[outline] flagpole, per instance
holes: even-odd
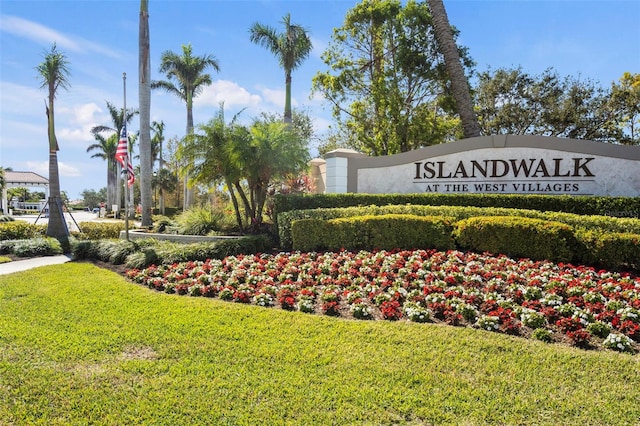
[[[124,167],[127,172],[126,176],[127,178],[123,178],[124,200],[125,227],[125,232],[126,240],[129,241],[129,219],[128,196],[128,190],[127,185],[128,177],[128,166]],[[123,125],[126,129],[126,114],[127,116],[126,107],[126,72],[123,72],[123,100],[124,98],[123,107]],[[128,135],[125,135],[127,139],[127,159],[129,155],[128,146]]]

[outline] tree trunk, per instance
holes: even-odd
[[[117,189],[118,180],[116,162],[110,159],[107,162],[107,199],[106,201],[107,209],[110,209],[115,202]]]
[[[164,193],[164,189],[161,185],[160,189],[159,208],[159,210],[161,215],[165,215],[165,206]],[[162,153],[162,139],[160,139],[159,165],[159,172],[158,174],[159,176],[164,168],[164,165]]]
[[[139,108],[140,130],[139,142],[140,142],[140,183],[142,227],[148,227],[152,225],[152,169],[153,169],[151,148],[150,125],[150,93],[151,89],[150,68],[150,46],[148,0],[141,0],[140,5],[139,28]]]
[[[245,215],[248,216],[252,217],[254,216],[254,212],[251,204],[247,198],[247,197],[239,182],[234,182],[234,185],[243,202],[245,209]]]
[[[469,85],[464,72],[457,48],[443,2],[442,0],[427,0],[432,16],[436,39],[444,57],[446,69],[450,79],[453,94],[461,120],[465,139],[480,136],[480,129],[474,109],[471,97]]]
[[[46,235],[57,239],[60,243],[65,253],[70,251],[70,246],[68,237],[69,233],[63,214],[59,176],[59,172],[57,156],[58,144],[55,134],[54,113],[54,98],[55,90],[50,84],[49,91],[49,95],[48,106],[46,106],[46,111],[48,126],[49,152],[49,197],[48,202],[49,216]]]
[[[63,203],[60,194],[59,173],[57,155],[57,151],[51,151],[49,155],[49,183],[50,189],[48,203],[49,215],[46,235],[57,239],[60,243],[65,253],[70,252],[69,233],[63,214]]]
[[[256,185],[256,200],[255,223],[256,225],[260,225],[262,222],[262,217],[267,195],[267,187],[266,183],[261,182]]]
[[[239,204],[234,190],[233,189],[233,185],[231,182],[227,181],[226,183],[234,208],[237,223],[241,232],[243,232],[244,228],[242,221],[242,218],[240,212]]]
[[[292,124],[292,117],[291,94],[291,87],[292,79],[290,70],[286,70],[285,75],[285,84],[286,92],[285,96],[284,119],[284,123],[290,125]]]
[[[188,183],[190,174],[190,164],[185,165],[184,186],[184,196],[183,211],[188,210],[193,204],[193,197],[194,199],[193,189],[189,187]],[[186,134],[189,135],[193,133],[193,100],[189,93],[187,95],[188,97],[186,101],[187,107],[187,121]]]

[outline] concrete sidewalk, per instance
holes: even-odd
[[[33,258],[25,260],[18,260],[0,264],[0,275],[11,274],[9,273],[19,272],[42,266],[66,263],[71,260],[71,257],[66,255],[57,255],[55,256],[48,256]]]

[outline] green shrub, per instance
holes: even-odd
[[[432,206],[410,205],[406,206],[398,205],[392,205],[388,206],[374,206],[339,208],[315,209],[308,210],[292,211],[278,215],[278,233],[281,247],[285,249],[291,249],[293,242],[291,231],[291,225],[293,221],[301,219],[316,219],[323,220],[354,217],[361,216],[374,216],[392,214],[410,215],[419,216],[445,216],[457,220],[476,215],[482,215],[483,209],[477,208],[460,208],[444,206]],[[509,214],[510,210],[504,209],[500,209],[501,214]]]
[[[54,238],[46,237],[38,237],[26,240],[17,240],[13,246],[13,254],[19,257],[28,257],[47,256],[59,254],[62,254],[63,252],[60,242]]]
[[[553,340],[553,336],[551,331],[543,328],[538,328],[534,330],[533,329],[532,336],[533,338],[544,342],[549,343]]]
[[[223,219],[224,215],[222,211],[215,210],[208,206],[203,207],[194,207],[180,214],[176,219],[179,231],[180,234],[189,235],[207,235],[213,232],[220,230],[220,223]]]
[[[348,227],[348,223],[342,224],[320,219],[301,219],[295,221],[291,224],[292,244],[293,250],[305,251],[328,250],[334,250],[342,248],[347,244],[352,244],[356,239],[356,235],[350,235]]]
[[[15,245],[15,243],[20,240],[3,240],[1,241],[0,242],[0,254],[9,254],[13,253],[13,249]]]
[[[97,259],[97,247],[98,241],[92,240],[75,240],[71,242],[71,254],[74,259]]]
[[[586,263],[598,264],[608,268],[617,269],[617,268],[640,269],[640,233],[610,233],[598,231],[579,231],[576,235],[586,248],[582,252],[581,260]]]
[[[274,199],[274,207],[277,215],[289,211],[322,208],[339,208],[374,205],[380,206],[391,205],[467,206],[501,208],[525,209],[552,212],[562,212],[583,215],[595,215],[640,218],[640,197],[575,196],[565,195],[544,195],[532,194],[528,195],[512,194],[449,194],[427,193],[405,194],[368,194],[346,193],[348,194],[276,195]]]
[[[163,233],[167,232],[168,228],[175,226],[173,220],[166,216],[159,215],[155,215],[152,217],[153,223],[153,231],[157,233]]]
[[[253,254],[271,251],[272,241],[264,235],[255,235],[214,242],[206,242],[187,244],[165,241],[144,240],[138,241],[138,250],[128,255],[124,263],[128,268],[142,268],[154,264],[170,264],[189,261],[203,261],[207,259],[222,259],[227,256],[243,254]]]
[[[291,223],[295,220],[311,218],[318,219],[329,219],[369,215],[396,214],[408,214],[420,216],[447,216],[459,220],[479,216],[507,216],[526,217],[564,223],[578,229],[591,230],[598,230],[610,232],[627,232],[640,234],[640,219],[599,216],[585,216],[567,213],[545,212],[530,210],[491,207],[455,206],[396,205],[380,206],[371,205],[367,206],[342,208],[322,208],[292,211],[279,214],[277,219],[279,240],[281,247],[288,250],[292,248]]]
[[[138,250],[138,246],[135,242],[123,240],[119,240],[111,246],[109,251],[110,253],[109,262],[113,264],[120,264],[124,263],[128,255]]]
[[[136,252],[131,254],[126,258],[125,265],[127,268],[131,268],[142,269],[150,265],[159,263],[157,254],[153,248],[146,248],[141,251]]]
[[[333,250],[344,248],[353,250],[364,249],[368,250],[379,249],[387,249],[434,248],[446,250],[454,248],[454,243],[451,237],[451,219],[442,217],[390,214],[377,216],[360,216],[327,220],[320,220],[310,219],[295,221],[292,226],[293,242],[293,249],[303,251],[328,249]]]
[[[495,217],[475,217],[459,221],[455,224],[454,237],[459,246],[463,248],[482,252],[501,253],[516,257],[526,257],[541,260],[564,261],[571,261],[579,245],[571,226],[557,222],[536,219],[505,216],[497,216]]]
[[[94,248],[91,252],[94,256],[93,258],[114,264],[120,264],[124,263],[127,257],[131,254],[142,249],[141,248],[141,244],[137,241],[115,240],[100,240],[95,241]],[[142,247],[146,247],[147,245],[142,246]]]
[[[371,236],[370,244],[375,249],[389,249],[400,248],[404,249],[421,248],[432,248],[440,250],[454,249],[455,245],[452,235],[452,225],[453,219],[449,217],[422,216],[395,214],[370,217],[363,223]]]
[[[606,338],[612,330],[610,325],[605,322],[600,321],[596,321],[588,324],[586,328],[588,332],[597,337]]]
[[[77,239],[84,240],[118,239],[121,231],[125,230],[125,223],[120,221],[116,222],[81,222],[79,226],[82,232],[79,233],[75,232],[72,233]]]
[[[11,221],[7,222],[0,222],[0,240],[21,240],[45,236],[47,225],[43,224],[41,225],[33,224],[23,221]]]
[[[181,213],[182,209],[178,207],[170,207],[166,206],[165,209],[165,216],[172,218],[176,216]]]

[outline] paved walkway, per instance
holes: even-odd
[[[24,260],[18,260],[0,264],[0,275],[11,274],[9,273],[19,272],[42,266],[66,263],[71,260],[70,256],[64,255],[57,255],[55,256],[48,256],[40,257]]]

